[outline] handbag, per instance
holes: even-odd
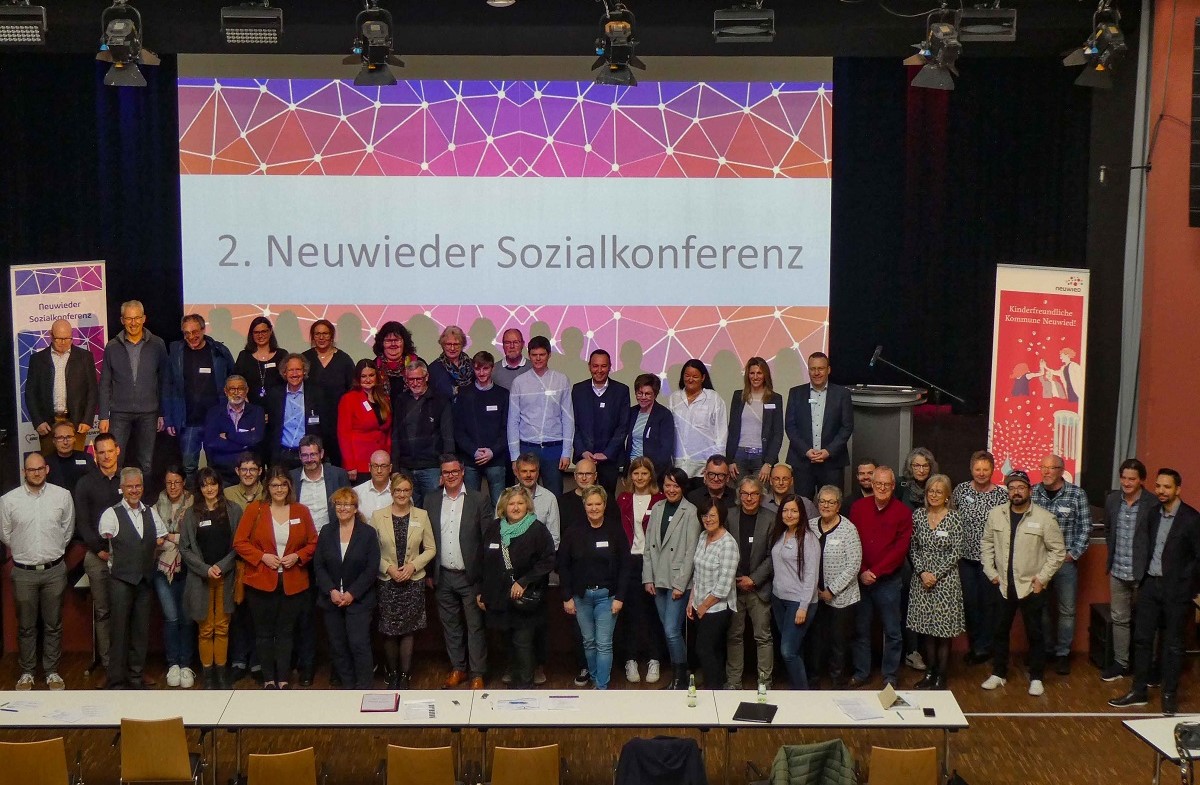
[[[528,587],[524,591],[521,597],[514,599],[510,597],[508,602],[517,610],[524,613],[531,613],[541,606],[543,599],[543,591],[541,587],[536,588]],[[512,582],[516,583],[508,547],[502,543],[501,548],[504,565]]]

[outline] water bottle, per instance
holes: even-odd
[[[695,677],[694,673],[689,675],[688,696],[688,707],[695,708],[698,704],[698,698]]]
[[[764,704],[767,702],[767,692],[768,690],[766,682],[759,680],[757,690],[757,703]]]

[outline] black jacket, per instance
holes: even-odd
[[[405,389],[392,396],[393,411],[392,440],[392,458],[395,468],[412,470],[438,467],[440,454],[454,452],[454,431],[452,410],[449,401],[430,391],[416,399]]]
[[[549,574],[555,568],[555,548],[550,532],[542,522],[536,521],[525,533],[511,542],[509,548],[515,582],[520,583],[525,590],[545,588]],[[484,526],[481,549],[482,578],[481,593],[489,615],[510,612],[509,593],[514,581],[504,564],[501,545],[500,520],[494,518]],[[540,614],[545,614],[544,605],[536,611]]]
[[[351,593],[354,601],[345,610],[356,607],[366,610],[375,607],[377,600],[376,584],[380,561],[380,547],[377,533],[372,526],[360,520],[355,525],[343,559],[340,549],[339,525],[336,521],[325,526],[321,529],[314,558],[314,570],[318,592],[317,603],[319,607],[327,609],[335,607],[330,598],[330,593],[334,588]]]
[[[571,394],[575,427],[573,444],[574,460],[581,460],[583,452],[603,453],[610,463],[620,465],[622,447],[629,429],[630,403],[630,391],[627,385],[610,378],[602,396],[596,396],[590,379],[572,385]]]
[[[1181,501],[1164,547],[1162,561],[1163,594],[1167,599],[1185,603],[1189,602],[1194,593],[1197,565],[1200,560],[1200,511]],[[1133,571],[1136,579],[1142,580],[1148,573],[1161,519],[1161,504],[1156,502],[1146,526],[1135,531]]]
[[[593,537],[590,525],[586,522],[563,530],[561,543],[557,556],[557,563],[561,584],[574,597],[584,596],[587,585],[582,567],[587,560],[600,559],[605,568],[606,585],[614,599],[624,601],[631,567],[630,546],[619,518],[615,522],[607,517]]]
[[[848,442],[853,432],[853,406],[851,393],[847,388],[831,383],[827,385],[826,404],[822,424],[821,447],[830,453],[825,465],[831,468],[841,468],[849,465]],[[790,440],[788,462],[793,466],[809,462],[806,453],[813,445],[811,405],[811,385],[805,384],[790,388],[785,417],[785,431]]]
[[[782,395],[773,391],[770,396],[763,401],[764,405],[762,428],[762,440],[763,462],[773,465],[778,462],[784,433],[784,404]],[[726,454],[729,460],[733,461],[740,439],[743,412],[744,408],[743,391],[738,390],[733,395],[729,413],[729,422],[727,435]]]
[[[510,391],[494,383],[487,391],[480,390],[473,384],[462,389],[452,405],[454,431],[457,453],[464,462],[464,466],[475,467],[475,451],[482,448],[490,449],[494,455],[487,466],[508,466],[507,422]]]
[[[67,415],[72,423],[92,425],[96,414],[98,399],[98,385],[93,355],[87,350],[74,345],[70,351],[66,367],[66,393]],[[53,403],[54,367],[51,355],[52,349],[48,347],[31,355],[29,362],[25,390],[26,405],[31,423],[36,427],[44,422],[53,426],[55,414]]]
[[[658,785],[663,782],[675,785],[707,785],[705,766],[698,744],[694,739],[667,737],[660,736],[652,739],[634,738],[624,744],[617,766],[615,781],[624,785]]]
[[[489,496],[477,491],[472,491],[464,487],[463,491],[466,495],[463,505],[459,529],[459,543],[468,580],[478,588],[481,574],[480,551],[484,527],[493,517]],[[441,511],[445,492],[440,488],[424,498],[424,507],[429,517],[435,542],[438,552],[428,566],[427,570],[434,583],[438,581],[443,553],[441,549]]]
[[[1123,502],[1122,490],[1111,491],[1105,502],[1105,536],[1107,547],[1106,571],[1111,573],[1113,567],[1116,544],[1116,525]],[[1148,563],[1146,556],[1138,553],[1139,540],[1136,533],[1147,526],[1151,514],[1160,506],[1155,495],[1142,488],[1135,527],[1133,562],[1135,566],[1140,562]],[[1139,542],[1142,547],[1148,546],[1148,541],[1143,539]],[[1134,579],[1139,581],[1142,575],[1135,573]]]

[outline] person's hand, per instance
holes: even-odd
[[[794,623],[798,626],[805,623],[807,616],[807,606],[802,606],[797,609],[794,619]]]
[[[759,482],[765,487],[769,487],[770,474],[772,469],[771,465],[765,464],[759,469],[758,478]]]
[[[261,560],[269,569],[276,570],[281,566],[281,560],[275,553],[264,553]]]
[[[991,579],[992,584],[997,585],[999,585],[999,577],[996,577]]]
[[[592,459],[598,463],[608,460],[607,456],[603,453],[592,453]]]
[[[77,433],[81,434],[85,434],[90,432],[91,428],[90,424],[84,423],[80,423],[77,427]]]
[[[161,433],[164,429],[165,421],[163,417],[159,416],[156,421],[156,431]]]
[[[99,422],[99,429],[101,433],[108,433],[110,430],[110,419],[101,419]]]
[[[167,433],[173,437],[177,435],[175,427],[171,426],[166,428]],[[160,425],[159,432],[163,430]]]
[[[618,614],[622,610],[623,606],[623,601],[614,599],[611,605],[611,611],[614,616]]]
[[[819,590],[818,595],[821,600],[827,603],[832,602],[833,598],[833,593],[827,589],[825,590]]]
[[[290,569],[294,567],[298,564],[299,558],[298,554],[294,553],[285,555],[281,560],[281,563],[284,569]]]
[[[1035,576],[1032,581],[1031,589],[1034,594],[1039,594],[1045,589],[1039,578]]]
[[[932,572],[923,572],[919,575],[923,585],[927,589],[931,589],[937,584],[937,578]]]
[[[656,591],[653,583],[645,583],[644,588],[647,594],[654,596],[656,593]]]
[[[823,462],[827,460],[830,456],[829,451],[825,449],[817,450],[818,458],[818,462]]]
[[[432,590],[434,587],[434,582],[432,576],[427,576],[425,579],[425,587]]]
[[[728,463],[729,479],[732,480],[736,480],[739,478],[741,471],[736,463]]]
[[[493,451],[487,448],[480,448],[476,453],[475,463],[480,466],[484,466],[492,460],[494,456]]]
[[[46,436],[50,434],[52,430],[50,424],[43,422],[36,426],[36,431],[39,436]]]
[[[563,601],[563,606],[565,613],[572,616],[576,615],[576,609],[575,604],[573,598]]]
[[[358,471],[355,469],[348,469],[347,472],[348,478],[352,481],[356,481],[358,476]]]
[[[707,608],[702,604],[701,606],[695,608],[695,617],[697,620],[702,619],[707,612]],[[689,609],[691,606],[689,603]]]
[[[100,551],[97,555],[101,560],[106,562],[109,561],[111,555],[109,551]]]
[[[875,583],[878,577],[870,570],[864,570],[860,575],[860,582],[864,585],[871,585]]]
[[[341,600],[341,596],[342,592],[337,589],[331,589],[329,593],[330,600],[335,607],[341,607],[342,603]]]
[[[342,591],[342,607],[346,607],[353,603],[354,599],[353,595],[347,591]]]
[[[402,566],[398,569],[398,574],[397,581],[401,582],[409,580],[412,578],[415,572],[415,568],[413,564],[409,563]]]
[[[755,585],[752,579],[747,576],[740,576],[736,578],[736,585],[739,591],[748,592],[754,589]]]
[[[581,459],[595,460],[594,454],[589,451],[585,451],[581,453]]]
[[[225,432],[221,432],[219,435],[219,439],[222,440],[228,440],[227,434]]]
[[[677,600],[683,598],[683,592],[679,590],[674,590],[673,588],[672,593],[672,599]]]
[[[824,460],[821,454],[824,451],[813,449],[811,449],[806,452],[806,456],[811,463],[820,463]]]
[[[479,609],[486,612],[487,608],[485,604],[482,599],[482,595],[480,594],[476,596],[476,604]]]
[[[561,471],[565,471],[570,465],[571,461],[569,457],[561,457],[558,463],[558,469]]]
[[[510,590],[510,598],[514,600],[519,600],[523,596],[525,589],[521,584],[514,582]]]
[[[214,579],[220,579],[222,575],[220,568],[214,564],[209,568],[207,573],[209,578]]]
[[[685,614],[688,620],[695,620],[697,617],[693,614],[695,614],[695,610],[689,602],[686,608]]]

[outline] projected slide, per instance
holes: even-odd
[[[801,380],[804,354],[825,345],[828,316],[832,85],[812,83],[649,83],[627,89],[582,82],[483,82],[411,81],[388,87],[357,87],[345,81],[186,78],[179,81],[184,288],[187,308],[208,315],[217,337],[240,346],[250,319],[263,313],[276,320],[280,342],[289,349],[307,349],[307,326],[323,316],[339,326],[338,344],[356,357],[367,355],[374,329],[391,318],[408,324],[425,359],[438,355],[434,339],[443,325],[459,324],[473,340],[469,351],[487,348],[499,355],[499,333],[508,326],[549,335],[566,363],[582,363],[593,348],[609,349],[621,378],[643,371],[672,375],[689,356],[716,363],[718,381],[756,354],[777,365],[777,387]]]

